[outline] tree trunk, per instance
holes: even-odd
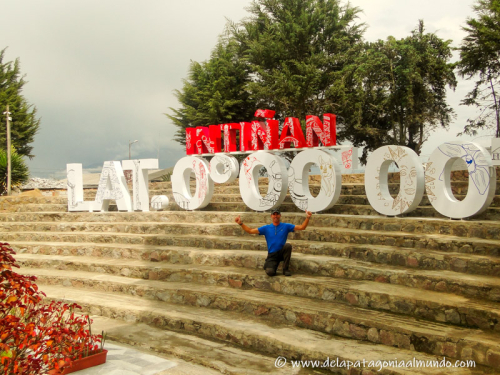
[[[496,94],[491,77],[490,79],[490,84],[492,91],[492,93],[494,98],[496,117],[496,137],[500,137],[500,123],[499,102],[496,98]]]

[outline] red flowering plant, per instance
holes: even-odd
[[[102,335],[92,335],[90,327],[90,317],[76,314],[74,310],[81,307],[76,304],[69,304],[53,301],[48,304],[41,303],[46,294],[38,290],[35,276],[25,276],[12,271],[13,266],[19,268],[13,256],[15,252],[7,243],[0,243],[0,362],[5,375],[18,374],[22,375],[33,374],[60,373],[75,360],[102,351],[102,339]],[[98,343],[101,343],[100,349]]]

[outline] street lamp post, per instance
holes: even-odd
[[[138,140],[134,140],[132,143],[129,139],[129,160],[131,160],[131,145],[137,142],[138,142]]]
[[[6,116],[6,130],[7,146],[6,150],[7,154],[7,195],[11,195],[11,172],[12,174],[11,167],[11,140],[10,121],[13,119],[10,117],[11,113],[9,111],[9,105],[7,105],[6,110],[3,114],[7,115]]]

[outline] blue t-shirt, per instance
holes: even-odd
[[[287,223],[280,223],[277,227],[273,224],[266,225],[259,228],[258,227],[259,235],[264,235],[266,239],[269,253],[273,253],[278,251],[282,249],[285,244],[287,240],[288,233],[294,232],[295,225]]]

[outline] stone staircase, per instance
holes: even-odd
[[[75,301],[94,317],[96,327],[106,330],[109,338],[180,357],[225,373],[293,373],[300,374],[334,372],[349,374],[469,374],[500,373],[500,185],[497,181],[496,199],[484,214],[471,220],[450,220],[439,215],[425,197],[419,208],[408,216],[394,218],[379,216],[367,202],[362,176],[344,176],[340,202],[327,212],[313,215],[307,230],[289,235],[289,241],[293,246],[292,277],[268,277],[262,269],[267,252],[264,237],[247,235],[233,220],[238,215],[253,228],[270,222],[269,213],[252,212],[242,203],[237,183],[217,186],[212,201],[205,210],[193,212],[183,211],[172,203],[169,211],[137,213],[116,212],[100,213],[68,213],[65,192],[40,197],[21,196],[0,198],[0,240],[12,244],[22,273],[37,276],[39,286],[50,299]],[[288,197],[282,206],[282,221],[301,224],[305,216]],[[452,365],[475,361],[476,367],[402,367],[401,362],[442,361],[445,357]],[[150,184],[150,195],[165,194],[173,203],[170,182]],[[465,196],[468,184],[464,176],[455,176],[453,191],[458,199]],[[399,187],[397,174],[391,176],[390,191],[395,195]],[[294,360],[318,361],[313,369],[312,363],[294,366]],[[314,195],[319,189],[319,181],[312,179],[311,190]],[[278,356],[288,359],[284,367],[275,366]],[[85,190],[86,199],[92,199],[96,190]],[[383,365],[383,361],[396,361],[400,366]],[[263,178],[260,191],[268,190]]]

